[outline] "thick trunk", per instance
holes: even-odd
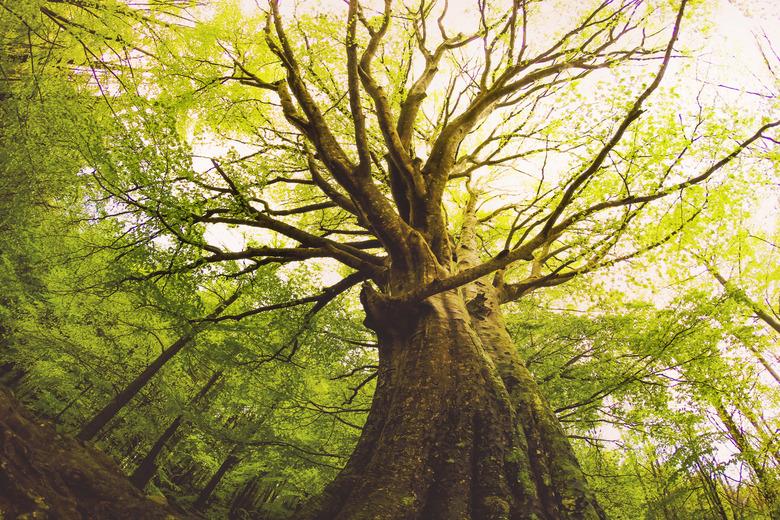
[[[94,519],[98,520],[117,519],[171,520],[185,518],[170,509],[148,500],[127,482],[119,467],[107,455],[83,446],[66,436],[57,433],[52,424],[35,419],[8,391],[0,386],[0,519],[50,519],[55,520]]]
[[[493,361],[508,393],[515,413],[516,428],[524,434],[519,436],[527,455],[521,466],[521,478],[524,482],[524,488],[528,489],[526,508],[539,510],[538,517],[548,519],[587,518],[606,518],[590,488],[569,441],[560,423],[530,372],[521,359],[514,343],[507,330],[501,311],[498,293],[491,284],[479,281],[467,290],[474,296],[467,302],[472,323],[489,355]]]
[[[516,354],[501,320],[499,314],[479,312],[480,299],[472,304],[471,314],[461,293],[452,291],[428,298],[424,303],[389,309],[377,304],[367,291],[363,296],[368,324],[378,332],[380,369],[372,409],[357,447],[343,471],[318,499],[312,502],[295,518],[324,519],[443,519],[596,519],[601,516],[561,428]]]

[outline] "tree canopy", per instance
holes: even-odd
[[[4,0],[0,5],[0,168],[0,379],[39,417],[53,421],[62,432],[107,451],[139,490],[166,498],[183,516],[196,510],[212,518],[427,519],[780,518],[779,385],[778,159],[778,58],[771,6],[685,0],[541,1],[356,0],[315,2],[150,0]],[[10,514],[32,513],[40,503],[8,505]]]

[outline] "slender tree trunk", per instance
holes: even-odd
[[[654,450],[649,461],[649,465],[655,490],[654,500],[660,508],[663,514],[664,520],[678,520],[674,510],[669,508],[669,504],[665,498],[669,495],[668,482],[666,477],[663,473],[657,458],[657,454]]]
[[[742,458],[751,469],[757,480],[758,487],[766,502],[769,515],[772,520],[780,520],[780,498],[778,495],[778,482],[759,459],[758,455],[745,435],[738,426],[730,414],[723,405],[718,403],[715,407],[719,417],[724,424],[732,440],[740,452]]]
[[[731,513],[731,519],[736,520],[744,515],[740,514],[741,506],[738,502],[738,491],[736,496],[730,486],[729,480],[721,473],[716,473],[714,476],[714,481],[720,490]],[[713,468],[717,465],[713,458],[711,465]]]
[[[734,405],[745,418],[747,418],[753,427],[757,436],[763,445],[763,448],[773,460],[775,468],[780,468],[780,450],[778,450],[778,442],[780,441],[772,432],[769,426],[763,418],[759,419],[754,410],[740,403]]]
[[[712,477],[708,469],[704,467],[698,458],[695,463],[701,479],[704,485],[705,492],[713,511],[717,517],[722,520],[729,520],[718,490],[717,484]]]
[[[278,482],[273,482],[269,483],[265,483],[259,493],[259,504],[265,504],[271,502],[275,494],[275,490],[278,485]]]
[[[638,463],[633,453],[632,452],[629,456],[637,481],[641,488],[645,506],[649,508],[652,500],[647,488],[647,486]]]
[[[241,520],[249,517],[249,513],[253,511],[257,506],[261,475],[255,475],[243,484],[234,494],[230,507],[228,515],[229,520]]]
[[[182,423],[183,419],[183,415],[178,415],[159,437],[142,461],[130,477],[131,484],[143,491],[148,483],[157,471],[156,459],[169,440],[173,437]]]
[[[177,340],[167,348],[140,374],[121,391],[102,409],[89,421],[85,424],[75,437],[82,441],[88,441],[93,439],[107,423],[117,415],[121,409],[135,397],[138,393],[160,370],[164,365],[193,340],[198,333],[206,327],[203,322],[192,327]],[[234,294],[219,304],[205,319],[209,320],[218,316],[239,297],[241,291],[237,290]]]
[[[61,418],[70,408],[80,401],[80,400],[88,391],[92,389],[94,385],[93,383],[89,383],[80,393],[69,402],[53,417],[53,421],[60,422]]]
[[[746,347],[773,378],[779,386],[780,384],[780,375],[773,365],[753,343],[753,338],[745,337],[746,336],[745,332],[739,332],[735,331],[731,333]]]
[[[746,344],[751,351],[758,360],[780,386],[780,375],[774,367],[771,362],[766,359],[760,351],[754,347]]]
[[[761,320],[770,327],[780,334],[780,320],[779,320],[767,312],[756,302],[751,299],[744,290],[734,285],[723,277],[713,266],[707,264],[707,268],[713,276],[724,288],[730,297],[750,308],[755,314]]]
[[[80,441],[91,441],[109,421],[114,418],[123,407],[133,399],[137,394],[152,378],[160,369],[195,337],[196,332],[192,330],[183,335],[179,339],[166,349],[140,374],[134,379],[107,404],[89,421],[85,424],[76,436]]]
[[[156,460],[166,445],[175,434],[184,421],[184,416],[180,413],[163,432],[156,441],[142,461],[130,477],[130,480],[138,489],[143,490],[156,472],[157,468]],[[222,375],[221,370],[214,373],[211,377],[195,396],[190,400],[190,405],[197,404],[209,391]]]
[[[234,445],[229,452],[227,456],[220,466],[199,494],[193,506],[195,510],[202,511],[206,509],[209,500],[222,479],[231,469],[237,465],[240,460],[238,452],[238,445]]]

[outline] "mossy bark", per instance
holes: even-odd
[[[523,362],[508,332],[501,312],[499,291],[490,284],[478,282],[465,290],[473,296],[469,301],[468,306],[472,322],[499,374],[512,404],[518,437],[519,479],[525,492],[523,496],[525,510],[535,513],[518,518],[564,519],[601,519],[606,518],[587,482],[568,439],[561,425],[532,375]]]
[[[4,388],[0,386],[0,518],[17,519],[44,519],[77,520],[85,519],[148,520],[168,520],[191,517],[183,513],[174,511],[171,506],[151,501],[129,483],[115,462],[104,454],[56,432],[52,425],[35,418]]]
[[[367,315],[367,324],[377,332],[379,343],[379,375],[371,410],[358,445],[345,468],[321,496],[310,502],[295,518],[353,520],[374,519],[467,520],[532,519],[547,520],[604,518],[577,463],[566,436],[526,368],[522,365],[501,318],[494,294],[470,294],[464,290],[441,293],[416,304],[386,306],[372,291],[364,289],[362,298]]]

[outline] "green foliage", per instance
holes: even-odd
[[[332,202],[307,176],[310,151],[279,112],[276,97],[256,84],[280,81],[286,73],[264,37],[268,16],[235,0],[212,7],[179,2],[152,2],[143,10],[119,1],[82,2],[30,0],[0,7],[0,288],[0,378],[41,417],[55,420],[63,432],[74,433],[160,355],[238,289],[241,296],[156,374],[105,428],[96,442],[131,474],[164,431],[181,416],[182,425],[157,457],[158,470],[146,491],[192,507],[208,481],[230,457],[236,458],[206,506],[210,518],[240,517],[238,510],[280,519],[323,488],[346,463],[370,408],[377,362],[374,335],[363,326],[356,290],[300,303],[354,271],[317,253],[301,263],[273,252],[304,249],[291,233],[257,225],[258,214],[284,217],[284,224],[320,238],[366,234],[370,226]],[[763,143],[741,155],[725,174],[661,200],[615,208],[577,220],[564,238],[536,254],[548,274],[583,271],[573,282],[537,291],[507,306],[507,323],[518,349],[575,444],[580,461],[610,519],[722,518],[765,519],[778,481],[778,386],[766,369],[777,364],[777,334],[754,316],[757,307],[776,317],[780,279],[776,198],[778,150]],[[510,118],[475,128],[465,137],[458,160],[490,136],[497,153],[518,154],[515,173],[507,182],[505,164],[489,164],[465,186],[456,179],[444,200],[450,242],[456,243],[467,215],[461,211],[474,192],[486,197],[479,209],[479,257],[492,255],[539,226],[522,211],[546,211],[562,201],[565,187],[589,166],[646,83],[643,70],[613,66],[597,77],[567,81],[537,105],[519,106]],[[777,100],[745,109],[703,89],[694,106],[683,83],[663,87],[610,155],[611,164],[578,189],[568,211],[578,212],[604,201],[665,189],[731,152],[734,134],[743,136]],[[327,123],[339,140],[351,141],[355,124],[348,102],[339,13],[314,11],[297,16],[288,31],[306,82],[316,85]],[[392,111],[399,111],[413,72],[414,26],[407,24],[389,34],[375,65]],[[439,88],[429,95],[415,132],[430,139],[440,134],[445,121],[429,116],[456,102],[449,91]],[[538,276],[533,260],[514,263],[501,274],[510,283]],[[381,150],[382,134],[373,118],[367,122],[370,151]],[[377,167],[378,191],[389,199],[388,172]],[[570,44],[577,48],[600,30],[595,25]],[[441,68],[468,68],[455,52]],[[710,277],[707,266],[729,278],[725,287]],[[215,373],[218,381],[197,401],[196,396]],[[375,245],[363,243],[358,250],[376,252]],[[232,249],[256,253],[231,256]]]

